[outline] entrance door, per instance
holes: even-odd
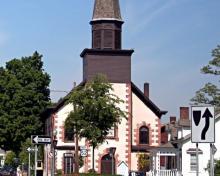
[[[108,154],[106,155],[104,155],[101,160],[101,174],[111,174],[115,174],[115,159],[113,158]],[[113,169],[113,173],[112,172]]]

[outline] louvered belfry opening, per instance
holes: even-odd
[[[98,21],[94,22],[91,22],[92,26],[92,48],[95,49],[121,49],[121,28],[122,24],[121,22],[111,21]]]
[[[121,43],[121,30],[123,22],[121,16],[119,2],[119,0],[95,0],[93,15],[92,21],[90,23],[92,26],[92,48],[95,49],[113,49],[119,50],[122,48]]]

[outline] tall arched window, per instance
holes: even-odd
[[[149,128],[145,126],[142,126],[139,130],[139,143],[142,144],[149,144]]]

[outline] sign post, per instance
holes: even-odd
[[[198,143],[196,143],[196,163],[197,161],[196,170],[196,176],[199,176],[199,162],[198,149]]]
[[[196,155],[197,165],[196,176],[200,175],[199,174],[199,166],[198,147],[198,143],[210,143],[210,165],[212,171],[212,166],[213,168],[214,166],[214,159],[212,149],[212,143],[216,142],[215,141],[215,122],[214,111],[214,107],[210,106],[192,106],[191,109],[192,114],[191,117],[191,139],[192,143],[196,143]],[[211,176],[215,176],[214,175],[212,175],[213,170],[212,172],[211,170]]]
[[[50,144],[51,142],[51,137],[47,136],[39,135],[31,135],[31,140],[33,145],[34,143],[35,147],[35,150],[34,148],[35,152],[35,165],[34,172],[34,176],[37,176],[37,152],[38,148],[37,145],[42,144]]]
[[[211,143],[210,146],[210,176],[214,176],[214,154],[216,153],[217,149],[214,144]]]
[[[30,167],[31,153],[32,152],[36,151],[35,150],[34,148],[29,147],[27,148],[28,154],[28,176],[31,176]]]
[[[38,149],[36,144],[35,146],[35,164],[34,171],[34,175],[37,176],[37,151]]]

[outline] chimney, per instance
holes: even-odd
[[[145,97],[149,98],[149,83],[144,83],[144,93]]]
[[[189,107],[180,107],[180,119],[183,120],[189,120]]]
[[[175,124],[176,120],[176,117],[174,116],[170,116],[170,124]]]

